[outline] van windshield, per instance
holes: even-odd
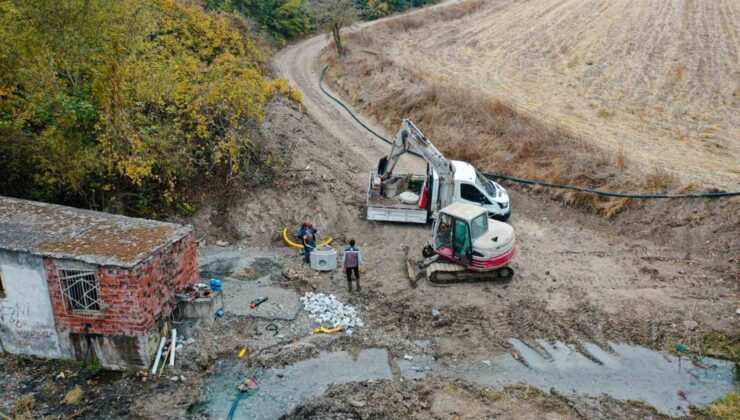
[[[491,198],[496,198],[496,193],[494,187],[488,178],[484,176],[476,169],[475,171],[476,175],[475,184]]]
[[[487,213],[484,213],[479,216],[473,219],[471,223],[471,235],[474,240],[487,232],[488,226],[488,220]]]

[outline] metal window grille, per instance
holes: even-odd
[[[66,311],[78,314],[94,314],[101,310],[102,303],[99,298],[99,291],[100,287],[94,271],[78,270],[58,270],[60,285],[65,302]]]

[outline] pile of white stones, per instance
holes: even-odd
[[[346,305],[339,301],[333,294],[327,295],[320,293],[309,292],[300,298],[302,302],[305,311],[310,312],[309,316],[317,324],[334,327],[341,327],[350,334],[351,328],[356,327],[363,327],[364,323],[357,315],[356,309],[350,305]]]

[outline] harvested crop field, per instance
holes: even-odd
[[[357,47],[354,52],[369,51],[410,71],[424,73],[428,79],[449,82],[489,95],[555,128],[561,128],[612,155],[623,155],[635,164],[632,169],[644,175],[660,171],[673,173],[684,181],[734,190],[740,181],[740,20],[740,3],[729,0],[707,2],[660,0],[639,1],[621,0],[596,2],[580,0],[509,1],[495,0],[460,3],[386,21],[354,35]]]

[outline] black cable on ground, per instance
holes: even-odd
[[[612,197],[638,199],[660,199],[683,198],[714,198],[740,195],[740,191],[736,192],[707,192],[680,194],[638,194],[618,193],[579,187],[542,181],[536,181],[528,180],[512,176],[485,172],[483,174],[490,178],[504,179],[524,184],[571,190],[603,196]]]
[[[686,198],[716,198],[734,196],[740,196],[740,191],[728,192],[705,192],[681,194],[638,194],[618,193],[549,182],[529,180],[513,176],[493,173],[489,172],[483,172],[484,175],[490,178],[503,179],[523,184],[570,190],[602,196],[611,197],[637,199],[663,199]],[[350,108],[339,99],[332,95],[324,88],[323,83],[324,76],[329,66],[325,65],[320,75],[319,82],[319,86],[322,92],[348,112],[353,119],[375,136],[388,144],[392,144],[392,142],[376,132],[362,121]],[[416,152],[409,152],[417,156],[421,156]]]

